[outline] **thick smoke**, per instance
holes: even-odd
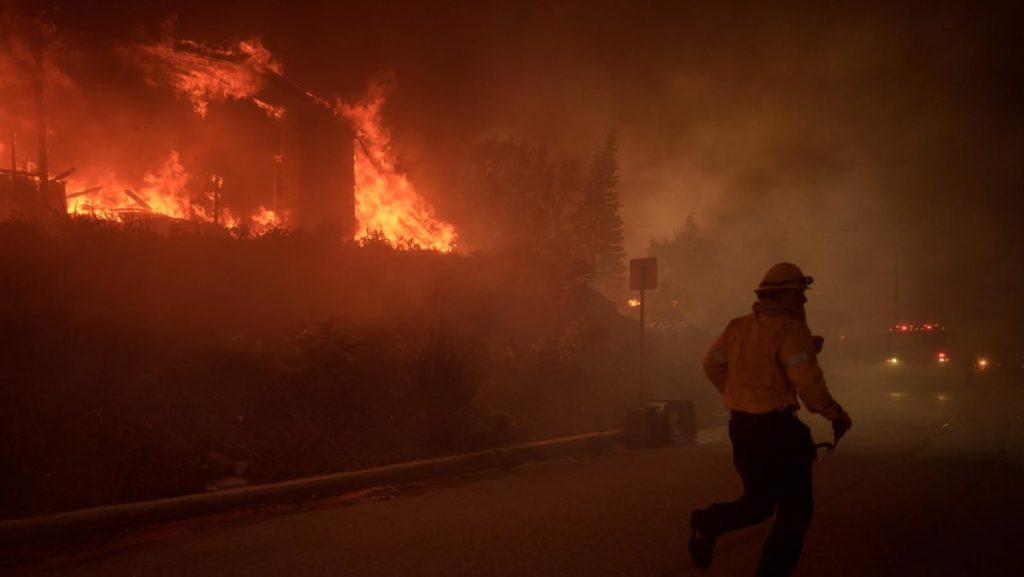
[[[392,71],[399,81],[385,114],[406,172],[455,225],[475,218],[455,184],[473,144],[483,138],[510,136],[544,144],[556,155],[587,159],[612,127],[621,139],[621,191],[629,255],[642,257],[651,238],[669,238],[693,213],[703,235],[715,239],[717,268],[692,274],[716,274],[723,302],[700,303],[697,317],[716,324],[752,297],[748,291],[771,262],[791,258],[819,278],[812,300],[822,318],[842,309],[882,328],[899,315],[912,320],[941,320],[964,327],[991,326],[1011,335],[1022,310],[1014,296],[1024,285],[1014,265],[1022,250],[1014,216],[1021,183],[1020,75],[1014,71],[1018,44],[1010,10],[941,3],[922,8],[886,4],[793,2],[750,5],[742,3],[507,2],[466,6],[462,3],[332,3],[297,1],[282,10],[274,3],[249,2],[243,12],[233,3],[186,2],[128,9],[60,2],[46,14],[70,42],[108,47],[156,34],[171,21],[176,35],[219,44],[259,35],[296,80],[316,92],[355,102],[370,77]],[[140,146],[151,128],[133,126],[138,96],[145,88],[111,93],[103,114],[109,132]],[[207,137],[231,130],[226,122],[193,129],[192,142],[219,142]],[[83,70],[109,84],[118,78],[83,59]],[[173,119],[157,117],[161,130],[180,130]]]

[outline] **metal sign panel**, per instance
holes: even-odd
[[[654,256],[648,258],[630,259],[630,290],[640,290],[653,289],[657,288],[657,260]]]

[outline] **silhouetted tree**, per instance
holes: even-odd
[[[615,135],[612,131],[602,146],[594,155],[588,176],[584,184],[582,198],[578,209],[577,233],[583,254],[593,265],[595,277],[600,280],[618,280],[623,278],[625,270],[623,243],[623,222],[619,212],[620,206],[618,191],[618,147]]]
[[[558,250],[567,253],[572,232],[570,222],[573,208],[578,202],[582,180],[578,163],[573,161],[557,161],[552,159],[545,148],[509,139],[505,140],[491,139],[479,145],[474,170],[475,185],[485,217],[484,233],[488,245],[524,245],[545,250]]]
[[[680,308],[688,314],[692,313],[696,303],[703,303],[703,307],[712,300],[716,291],[721,289],[716,279],[721,271],[721,264],[718,259],[715,242],[703,235],[692,211],[687,217],[684,225],[669,239],[662,240],[652,239],[648,245],[647,255],[658,259],[659,275],[659,291],[666,301],[678,300]]]

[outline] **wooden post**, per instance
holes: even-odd
[[[41,43],[37,50],[37,66],[35,84],[37,111],[38,162],[39,184],[39,193],[43,198],[47,198],[49,181],[48,164],[47,130],[46,123],[45,90],[44,49]]]
[[[646,392],[646,378],[645,309],[645,290],[657,288],[657,261],[654,257],[630,259],[630,290],[640,290],[640,296],[640,372],[640,383],[641,393]]]
[[[646,358],[645,335],[645,291],[642,287],[640,290],[640,382],[642,390],[646,391]]]
[[[223,180],[218,177],[213,180],[214,187],[213,192],[214,196],[213,200],[214,206],[213,210],[214,210],[213,220],[214,224],[219,225],[220,223],[220,211],[221,193]]]

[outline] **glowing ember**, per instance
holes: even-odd
[[[390,144],[390,133],[382,124],[381,113],[390,85],[382,83],[372,85],[366,100],[355,105],[348,105],[338,102],[336,112],[352,123],[356,134],[355,171],[355,190],[357,230],[367,234],[379,234],[393,243],[407,243],[429,249],[444,251],[452,250],[456,241],[456,234],[453,226],[436,218],[431,206],[415,189],[407,177],[396,170],[396,160]]]
[[[640,306],[641,302],[639,298],[632,297],[627,300],[627,306],[631,308],[635,308]]]

